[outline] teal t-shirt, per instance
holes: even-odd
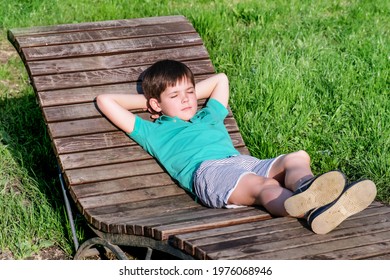
[[[176,117],[162,116],[154,122],[147,121],[137,116],[133,132],[128,135],[160,162],[171,176],[186,190],[194,194],[193,187],[193,174],[204,160],[209,160],[220,159],[240,154],[234,147],[224,124],[224,120],[228,114],[228,110],[217,100],[210,98],[205,107],[198,111],[194,117],[188,121],[184,121]]]

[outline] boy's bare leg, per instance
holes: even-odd
[[[273,165],[269,173],[269,177],[275,179],[283,186],[292,191],[295,191],[303,183],[314,177],[310,167],[310,157],[304,150],[296,152],[284,155],[277,159]]]
[[[241,178],[235,190],[229,199],[228,203],[240,205],[260,205],[265,207],[271,214],[279,216],[284,216],[303,217],[309,210],[329,203],[338,197],[341,193],[344,187],[345,179],[342,173],[335,171],[316,177],[315,184],[312,180],[314,177],[310,167],[310,156],[304,151],[287,154],[282,156],[277,159],[270,170],[268,178],[263,177],[252,174],[248,174]],[[305,182],[311,186],[311,188],[297,195],[293,195],[296,190]]]
[[[292,195],[291,191],[281,186],[277,180],[270,178],[261,177],[251,173],[243,176],[239,181],[235,189],[229,198],[228,204],[243,205],[249,206],[258,205],[265,207],[270,214],[277,216],[287,216],[288,214],[285,209],[284,205],[284,201]]]
[[[269,178],[258,176],[254,174],[248,174],[242,177],[238,183],[235,190],[230,197],[228,202],[229,204],[244,205],[260,205],[266,208],[267,211],[276,216],[288,216],[284,206],[285,200],[292,196],[293,191],[295,191],[299,184],[313,177],[313,175],[310,169],[310,157],[305,151],[299,151],[291,154],[284,155],[277,159],[270,171]]]
[[[286,199],[284,206],[287,213],[294,217],[304,217],[306,213],[313,209],[327,204],[335,200],[340,195],[344,188],[346,181],[344,175],[338,171],[330,171],[314,178],[310,168],[310,156],[304,151],[299,151],[294,153],[288,154],[281,157],[275,162],[270,171],[269,175],[277,180],[287,188],[293,191],[295,191],[302,186],[303,187],[290,198]]]

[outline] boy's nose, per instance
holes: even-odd
[[[187,94],[183,94],[182,101],[182,103],[188,102],[189,98],[188,98]]]

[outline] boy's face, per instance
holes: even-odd
[[[179,81],[178,81],[176,85],[172,87],[167,87],[164,92],[160,96],[160,101],[152,98],[150,102],[153,109],[158,112],[161,112],[165,115],[172,117],[177,117],[185,121],[189,120],[196,114],[197,110],[197,100],[194,85],[185,78]]]

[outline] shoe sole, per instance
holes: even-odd
[[[290,216],[295,217],[302,217],[309,211],[315,208],[323,206],[330,203],[339,197],[343,190],[346,182],[345,176],[341,172],[337,171],[330,171],[323,174],[313,181],[310,187],[306,191],[292,196],[285,201],[284,205],[285,209]]]
[[[367,208],[374,200],[376,196],[376,186],[372,181],[368,180],[358,182],[343,193],[337,201],[331,207],[320,214],[311,222],[311,227],[313,231],[317,234],[325,234],[331,231],[335,228],[346,219],[351,216]]]

